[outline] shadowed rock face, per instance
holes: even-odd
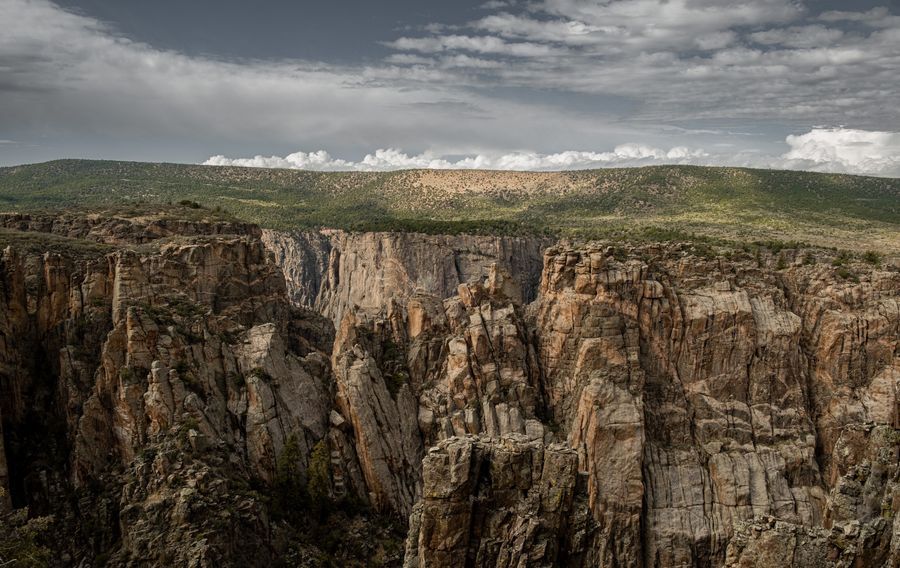
[[[74,558],[103,553],[118,563],[142,561],[160,564],[207,565],[221,561],[270,557],[260,545],[270,539],[266,509],[258,498],[243,490],[252,478],[269,484],[275,476],[277,460],[289,438],[296,440],[298,465],[305,470],[311,447],[326,434],[332,398],[327,380],[329,360],[314,331],[318,325],[327,336],[328,323],[291,307],[287,299],[283,277],[254,232],[224,235],[199,234],[137,248],[129,247],[88,260],[67,258],[64,253],[22,254],[8,247],[0,260],[2,283],[0,322],[5,449],[2,472],[9,463],[10,493],[16,506],[28,504],[37,512],[53,513],[62,520],[58,544],[71,546]],[[121,234],[146,234],[139,226]],[[246,534],[242,541],[230,538],[235,531]]]
[[[13,502],[60,518],[59,547],[73,565],[103,554],[113,565],[264,565],[285,557],[285,521],[272,518],[285,470],[326,500],[346,500],[409,523],[405,550],[389,555],[363,550],[358,560],[408,566],[617,566],[896,565],[900,556],[900,415],[900,272],[857,265],[858,282],[837,276],[825,257],[810,265],[788,254],[781,262],[740,252],[714,259],[698,256],[688,245],[663,244],[628,247],[553,245],[530,239],[345,233],[289,235],[206,222],[183,226],[186,236],[155,237],[145,221],[17,220],[17,228],[112,242],[116,249],[87,257],[6,248],[0,261],[0,412],[3,422],[0,480]]]
[[[290,293],[295,302],[315,309],[339,325],[347,311],[379,314],[392,300],[404,304],[418,292],[437,296],[440,300],[455,295],[459,284],[480,281],[487,276],[489,267],[495,263],[518,283],[522,297],[515,300],[529,302],[536,297],[542,262],[542,250],[552,242],[547,238],[472,236],[468,235],[450,236],[403,233],[349,233],[341,231],[287,233],[265,230],[262,237],[285,271]]]

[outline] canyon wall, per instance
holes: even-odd
[[[416,293],[432,294],[442,299],[455,295],[458,284],[482,280],[492,264],[497,264],[518,283],[523,295],[518,301],[530,302],[535,298],[541,270],[543,249],[552,243],[552,239],[535,237],[503,237],[464,235],[451,236],[408,233],[350,233],[342,231],[304,232],[288,233],[264,230],[261,237],[284,270],[290,294],[295,303],[311,308],[332,319],[337,327],[347,310],[378,314],[393,300],[403,304]]]
[[[3,439],[0,475],[13,504],[62,518],[61,545],[73,565],[102,555],[112,564],[262,565],[284,557],[285,518],[278,509],[286,478],[331,503],[353,502],[364,518],[392,518],[408,528],[403,549],[367,556],[365,562],[407,566],[817,566],[900,565],[900,271],[857,263],[838,271],[828,251],[722,251],[717,255],[689,244],[575,245],[523,237],[434,236],[381,233],[280,233],[237,224],[6,216],[6,228],[104,242],[111,250],[72,253],[11,246],[3,252],[0,339]]]

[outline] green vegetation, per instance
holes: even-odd
[[[540,173],[464,171],[326,172],[100,161],[64,160],[41,164],[0,168],[0,211],[28,211],[40,208],[128,208],[140,204],[180,203],[166,210],[187,219],[236,218],[278,229],[334,228],[352,230],[391,230],[433,233],[545,234],[572,238],[680,239],[686,236],[744,242],[764,240],[804,241],[817,245],[863,250],[874,247],[882,254],[900,254],[900,180],[894,179],[787,171],[675,166]]]
[[[875,266],[879,266],[881,264],[882,258],[878,252],[870,250],[867,250],[862,257],[864,261]]]
[[[850,262],[851,258],[849,252],[845,251],[842,251],[832,260],[831,265],[835,267],[841,267]]]
[[[261,381],[267,383],[271,383],[274,379],[263,368],[259,367],[255,367],[249,372],[249,376],[256,378]]]
[[[272,511],[276,518],[291,519],[304,511],[308,502],[308,495],[301,468],[302,451],[297,436],[292,434],[285,442],[284,446],[276,461],[276,471],[272,504]]]
[[[120,368],[118,372],[119,377],[125,385],[130,385],[138,383],[140,379],[133,369],[130,367],[125,366]]]
[[[329,447],[326,440],[320,440],[313,448],[309,456],[309,463],[304,476],[302,470],[302,450],[296,435],[291,435],[286,441],[283,449],[276,461],[276,475],[269,505],[272,516],[279,528],[286,531],[287,551],[277,566],[307,565],[314,558],[312,565],[327,567],[350,566],[397,566],[402,558],[406,525],[400,519],[378,515],[366,505],[355,499],[346,497],[335,498],[331,496],[331,476]]]
[[[331,485],[330,466],[330,455],[328,445],[324,439],[318,442],[314,447],[310,457],[309,466],[307,470],[307,493],[309,497],[310,503],[314,511],[320,511],[327,506],[330,500],[330,489]]]
[[[787,265],[785,257],[783,253],[780,253],[778,257],[776,266],[776,270],[783,270],[787,268]]]
[[[97,258],[116,249],[112,246],[87,240],[63,237],[48,233],[19,231],[0,227],[0,250],[10,246],[20,251],[38,254],[50,252],[73,258]]]
[[[403,385],[409,382],[409,374],[406,363],[406,355],[403,351],[389,336],[381,341],[382,351],[381,362],[380,366],[385,384],[392,398],[396,399],[399,392]]]
[[[53,522],[53,517],[37,517],[29,518],[28,510],[23,508],[0,514],[0,566],[27,567],[25,568],[50,566],[51,556],[50,550],[42,543],[51,537],[50,529]],[[6,499],[6,492],[0,487],[0,500]]]
[[[845,280],[849,280],[858,283],[859,279],[855,273],[848,269],[840,265],[835,272],[841,278]]]

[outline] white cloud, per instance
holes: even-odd
[[[612,28],[624,31],[622,40],[640,49],[670,49],[689,48],[697,37],[725,31],[737,26],[754,26],[792,21],[803,14],[803,6],[792,0],[757,0],[753,2],[724,2],[720,0],[622,0],[611,2],[586,2],[582,0],[545,0],[538,4],[543,12],[607,28]]]
[[[719,166],[738,166],[888,176],[900,176],[900,133],[836,128],[815,128],[806,133],[786,136],[785,143],[789,149],[781,155],[768,154],[755,150],[735,151],[730,143],[714,144],[715,148],[728,149],[730,153],[710,152],[703,149],[678,146],[666,150],[646,144],[632,143],[618,145],[611,152],[571,151],[553,153],[515,152],[501,154],[483,153],[451,159],[433,152],[411,155],[397,149],[379,149],[358,161],[334,158],[326,152],[297,152],[284,157],[227,158],[221,155],[211,157],[203,164],[214,165],[302,169],[325,171],[386,171],[402,169],[468,169],[548,171],[669,164],[685,164]]]
[[[843,30],[817,25],[804,26],[775,29],[752,33],[749,37],[757,43],[765,45],[781,45],[796,48],[813,48],[825,45],[830,45],[844,36]]]
[[[516,2],[501,0],[489,0],[482,4],[479,8],[486,10],[492,10],[504,8],[511,6]]]
[[[788,136],[786,140],[791,149],[782,156],[787,162],[788,167],[837,172],[900,176],[900,132],[867,131],[838,127],[836,128],[816,128],[804,134]]]
[[[540,20],[503,12],[498,14],[490,15],[472,23],[473,28],[490,33],[494,33],[507,38],[526,38],[536,41],[545,41],[578,44],[592,43],[598,41],[597,31],[606,34],[613,34],[617,33],[617,28],[609,26],[595,26],[572,20]]]
[[[818,17],[819,20],[829,22],[858,22],[874,28],[882,28],[900,25],[900,16],[893,15],[887,7],[876,7],[864,12],[852,11],[831,11],[825,12]]]
[[[332,158],[326,151],[306,153],[299,152],[283,157],[227,158],[221,155],[210,157],[203,165],[221,165],[302,169],[330,171],[338,170],[381,171],[404,169],[482,169],[539,171],[646,165],[654,163],[693,163],[709,155],[703,150],[678,147],[666,150],[642,144],[629,143],[617,146],[613,151],[605,152],[568,151],[549,154],[530,152],[516,152],[498,155],[479,154],[452,160],[428,152],[416,155],[410,155],[398,149],[380,149],[356,162]]]
[[[436,53],[454,50],[460,50],[486,54],[496,54],[520,57],[540,57],[563,53],[563,51],[548,45],[528,42],[507,42],[499,38],[490,36],[444,35],[431,37],[418,38],[402,37],[385,44],[393,49],[415,51],[423,53]]]
[[[312,170],[345,170],[354,169],[354,163],[332,158],[328,152],[322,150],[314,152],[296,152],[283,157],[274,156],[266,157],[260,155],[250,158],[229,159],[222,155],[212,156],[203,163],[206,165],[222,165],[269,168],[303,169]]]
[[[738,36],[735,32],[729,30],[710,33],[700,36],[695,39],[697,46],[704,50],[708,51],[722,49],[732,44],[737,40]]]
[[[51,142],[27,155],[32,158],[83,157],[192,161],[210,153],[209,148],[254,148],[299,143],[312,148],[326,147],[343,152],[359,152],[371,148],[397,146],[410,148],[485,147],[491,149],[516,147],[538,127],[549,145],[564,137],[579,145],[610,121],[598,121],[586,127],[582,119],[562,109],[500,99],[472,91],[471,69],[496,69],[502,62],[465,53],[441,53],[429,58],[400,52],[395,60],[377,65],[330,65],[306,61],[232,61],[186,55],[126,39],[94,19],[65,11],[47,0],[0,0],[0,21],[18,22],[0,34],[0,117],[3,138],[22,140],[22,148],[38,139]],[[472,38],[473,50],[527,50],[529,46]],[[613,138],[646,129],[612,124],[607,134]],[[531,53],[550,53],[544,45]],[[448,100],[460,101],[457,105],[442,104]],[[6,151],[0,161],[10,160]]]

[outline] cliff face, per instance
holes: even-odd
[[[186,236],[153,237],[146,220],[82,225],[18,220],[16,227],[99,240],[117,247],[88,257],[7,249],[3,252],[0,339],[3,434],[0,482],[9,487],[13,505],[56,514],[63,529],[59,545],[73,564],[103,554],[112,564],[260,565],[276,559],[317,566],[315,529],[278,509],[298,486],[300,511],[318,511],[316,502],[355,503],[361,514],[346,522],[355,527],[377,513],[408,522],[405,551],[382,543],[354,551],[356,529],[332,535],[344,544],[343,561],[412,566],[607,566],[898,565],[900,556],[900,272],[853,264],[856,279],[841,277],[823,252],[816,263],[787,251],[779,259],[736,251],[714,258],[685,245],[665,244],[628,247],[553,245],[531,239],[380,234],[282,234],[214,223],[182,225]],[[300,534],[300,548],[283,542]]]
[[[532,301],[536,295],[542,263],[542,250],[552,242],[546,239],[528,237],[448,236],[405,233],[350,233],[339,231],[320,233],[305,232],[289,234],[264,230],[263,239],[285,271],[290,294],[296,303],[313,308],[333,320],[337,328],[346,312],[378,314],[393,300],[403,304],[418,292],[435,295],[441,299],[455,295],[458,284],[483,280],[492,264],[497,264],[518,283],[523,295],[518,301]]]
[[[72,259],[62,254],[22,255],[10,246],[2,256],[2,406],[13,503],[56,514],[63,526],[59,534],[73,545],[77,556],[112,553],[114,561],[208,565],[221,561],[267,557],[268,519],[262,501],[245,490],[250,479],[271,482],[288,439],[295,441],[297,468],[305,472],[312,445],[325,435],[331,402],[326,345],[318,343],[314,326],[330,327],[325,321],[290,307],[281,273],[254,232],[223,235],[236,227],[197,226],[190,236],[122,249],[91,259]],[[120,234],[145,234],[145,227],[134,227]]]
[[[589,473],[588,491],[598,530],[600,564],[642,563],[660,565],[740,563],[754,544],[728,547],[738,526],[751,519],[770,518],[790,526],[827,528],[858,533],[859,525],[883,537],[890,533],[898,444],[855,432],[883,428],[893,431],[897,418],[897,348],[900,337],[896,272],[869,271],[858,284],[836,281],[829,266],[793,266],[783,271],[761,269],[741,259],[708,261],[661,252],[633,251],[651,261],[613,261],[604,250],[552,250],[547,253],[540,300],[533,308],[548,397],[557,421],[568,425],[568,441],[578,451],[582,469]],[[885,455],[879,467],[863,456],[867,449],[856,448],[850,465],[839,439],[874,445]],[[879,470],[876,479],[852,480],[859,468]],[[864,498],[847,484],[868,485]],[[851,495],[853,513],[839,505]],[[863,514],[860,501],[868,501],[870,509]],[[821,543],[823,557],[829,556],[828,544]]]

